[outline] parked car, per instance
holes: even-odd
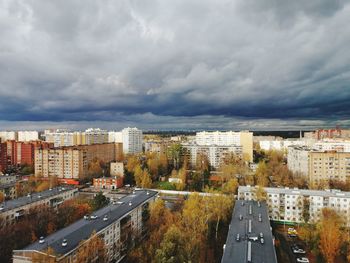
[[[90,218],[90,216],[88,215],[84,215],[84,219],[87,220],[91,219]]]
[[[108,216],[106,215],[103,217],[103,221],[107,221],[108,220]]]
[[[63,239],[62,242],[62,247],[66,247],[68,242],[67,243],[67,239]]]
[[[304,250],[300,248],[295,248],[292,250],[294,254],[305,254],[306,253],[305,250]]]
[[[302,258],[298,258],[296,259],[298,263],[309,263],[309,262],[308,258],[304,257],[300,257]]]
[[[260,241],[261,244],[264,244],[264,238],[261,238]]]

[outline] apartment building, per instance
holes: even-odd
[[[111,143],[122,143],[123,141],[123,135],[121,131],[109,131],[108,134],[108,142]]]
[[[232,131],[222,132],[219,131],[211,132],[202,131],[204,132],[196,132],[195,143],[200,146],[215,146],[213,145],[220,146],[242,146],[242,155],[245,160],[251,162],[253,161],[253,133],[248,131],[244,131],[236,132]]]
[[[124,166],[123,162],[111,162],[110,165],[110,175],[113,176],[117,176],[124,177]]]
[[[350,152],[325,151],[309,151],[309,182],[312,184],[317,184],[323,181],[327,181],[331,179],[345,182],[350,179]]]
[[[123,186],[123,177],[118,176],[114,176],[112,177],[108,177],[94,178],[93,181],[93,187],[96,189],[102,190],[103,189],[114,190],[119,188]]]
[[[7,201],[0,204],[0,217],[2,218],[5,225],[13,224],[23,216],[31,209],[43,205],[54,207],[57,207],[61,203],[66,200],[70,199],[76,196],[78,189],[70,187],[58,187],[48,190],[42,192],[34,193],[30,195]]]
[[[17,198],[16,183],[17,178],[18,177],[14,176],[2,175],[4,176],[0,176],[0,191],[4,196],[6,200],[10,199],[14,199]]]
[[[289,148],[288,146],[287,163],[288,169],[294,173],[304,177],[308,177],[309,165],[309,156],[310,148],[306,146],[290,146]]]
[[[34,258],[37,256],[43,256],[47,255],[47,247],[53,248],[54,253],[53,257],[55,262],[63,263],[64,262],[78,262],[78,254],[82,245],[83,240],[89,241],[93,233],[104,241],[106,256],[108,262],[120,262],[126,255],[131,247],[136,236],[141,237],[145,234],[148,215],[149,204],[153,202],[157,196],[157,192],[145,190],[138,190],[130,194],[95,212],[97,218],[88,220],[82,219],[46,237],[43,243],[36,242],[23,249],[13,251],[13,263],[35,262]],[[91,262],[97,262],[97,258]]]
[[[9,141],[6,141],[7,147],[7,156],[8,164],[16,166],[17,165],[34,165],[34,152],[36,148],[53,148],[53,143],[49,143],[42,141],[34,141],[24,142],[11,140],[7,140]]]
[[[266,201],[268,206],[269,216],[271,220],[296,223],[307,222],[315,222],[320,219],[322,209],[326,207],[336,210],[343,217],[346,222],[347,226],[350,226],[350,192],[344,192],[337,190],[313,190],[281,188],[271,188],[267,187],[263,189],[266,191]],[[239,186],[238,191],[238,200],[256,200],[256,187],[250,186]]]
[[[72,132],[64,130],[46,130],[44,133],[45,141],[53,143],[55,147],[69,146],[82,145],[86,145],[99,144],[108,143],[108,132],[105,130],[89,128],[83,132],[77,131]]]
[[[8,165],[7,160],[7,145],[6,143],[2,143],[0,139],[0,173],[5,171],[6,170]]]
[[[4,142],[7,140],[17,140],[18,136],[17,132],[13,131],[0,131],[0,140]]]
[[[218,168],[221,164],[227,155],[232,154],[232,153],[238,156],[243,157],[243,155],[242,146],[233,145],[227,146],[222,146],[212,145],[208,146],[204,145],[203,146],[196,144],[191,143],[187,144],[182,144],[183,148],[186,150],[184,154],[187,154],[189,158],[189,162],[193,168],[196,165],[198,156],[202,154],[208,157],[209,163],[213,168]]]
[[[337,127],[333,129],[321,129],[310,132],[306,132],[304,133],[304,137],[308,138],[312,138],[318,140],[326,139],[341,138],[345,138],[349,139],[350,137],[350,130],[347,130]]]
[[[348,140],[322,140],[324,141],[319,141],[313,144],[312,147],[314,150],[323,151],[329,151],[346,152],[350,152],[350,141]]]
[[[142,151],[142,147],[143,137],[142,130],[140,130],[136,128],[129,128],[129,127],[122,130],[123,150],[124,153],[128,154],[128,153],[132,154],[137,153],[141,153]]]
[[[35,175],[45,177],[57,176],[59,178],[64,178],[81,179],[87,176],[89,163],[95,159],[98,159],[108,163],[117,159],[120,154],[121,148],[121,144],[107,143],[105,144],[81,145],[80,146],[62,147],[50,149],[45,149],[39,148],[35,150]]]
[[[237,263],[260,262],[277,263],[277,259],[274,244],[274,239],[272,235],[268,213],[267,205],[263,202],[249,201],[236,201],[232,217],[226,242],[224,246],[223,256],[221,263],[229,263],[233,262]]]
[[[20,141],[25,142],[38,140],[39,139],[39,135],[38,131],[18,131],[18,136],[17,140]]]
[[[283,139],[279,140],[263,140],[259,142],[260,149],[267,151],[271,150],[275,150],[282,151],[287,150],[288,147],[293,146],[306,146],[311,144],[311,141],[302,140],[296,139],[288,139],[284,140]]]

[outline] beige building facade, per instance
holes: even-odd
[[[121,144],[108,143],[104,144],[82,145],[79,146],[63,147],[49,149],[35,149],[35,175],[41,177],[49,177],[54,176],[61,178],[81,179],[87,176],[89,163],[95,159],[99,159],[107,163],[116,160],[120,154]]]

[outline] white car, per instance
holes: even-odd
[[[90,218],[90,216],[88,215],[84,215],[84,219],[87,220],[91,219]]]
[[[98,218],[98,216],[96,215],[91,215],[90,218],[91,219],[93,220]]]
[[[108,216],[106,215],[103,217],[103,221],[107,221],[108,220]]]
[[[309,263],[309,262],[308,258],[304,257],[300,257],[302,258],[297,258],[297,262],[302,263]]]
[[[294,250],[293,248],[293,253],[296,254],[305,254],[306,253],[303,249],[299,248],[295,248]]]
[[[46,241],[45,240],[43,236],[42,235],[39,239],[39,243],[42,244]]]
[[[68,240],[64,239],[62,241],[62,247],[66,247],[67,245],[67,241]]]

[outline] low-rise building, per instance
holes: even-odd
[[[112,177],[108,177],[94,178],[93,181],[93,185],[95,189],[100,189],[100,190],[104,189],[113,190],[117,189],[123,186],[123,177],[118,176],[114,176]]]
[[[344,192],[337,190],[315,190],[280,188],[273,188],[267,187],[263,189],[266,191],[266,201],[268,206],[270,219],[278,221],[298,223],[305,222],[315,222],[320,219],[322,209],[327,207],[333,209],[339,213],[346,222],[347,225],[350,226],[350,192]],[[256,200],[256,187],[248,186],[239,186],[238,191],[238,199],[243,200]]]
[[[140,237],[144,236],[146,229],[146,222],[149,216],[148,215],[149,204],[155,200],[157,193],[156,191],[137,190],[132,194],[128,195],[97,211],[93,214],[98,218],[88,220],[82,219],[46,237],[42,243],[36,242],[23,249],[13,251],[13,263],[35,262],[35,258],[42,256],[49,256],[46,248],[50,247],[54,253],[50,254],[55,262],[63,263],[64,262],[78,262],[78,258],[80,249],[83,245],[82,240],[88,242],[93,234],[103,240],[107,262],[120,262],[125,256],[131,248],[135,237]]]
[[[3,220],[3,223],[8,225],[14,223],[27,213],[31,209],[39,206],[44,205],[55,207],[64,201],[72,198],[76,196],[78,189],[71,187],[58,187],[53,189],[31,194],[27,196],[7,201],[0,204],[0,216]]]
[[[262,262],[277,263],[277,259],[274,244],[274,240],[272,235],[270,223],[267,210],[267,206],[264,202],[248,201],[236,201],[232,217],[225,246],[221,263],[229,263],[233,262],[237,263],[258,262]]]

